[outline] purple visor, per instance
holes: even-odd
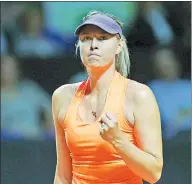
[[[107,32],[111,34],[120,34],[118,35],[122,36],[122,30],[119,24],[114,20],[106,15],[100,14],[96,14],[91,16],[80,25],[77,27],[74,34],[77,36],[80,34],[82,28],[86,25],[95,25]]]

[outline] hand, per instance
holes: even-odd
[[[119,128],[118,122],[117,121],[115,117],[112,113],[105,113],[101,118],[100,123],[101,121],[100,131],[99,129],[101,137],[106,141],[111,144],[113,144],[114,143],[116,139],[120,138],[121,132]]]

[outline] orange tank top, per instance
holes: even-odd
[[[80,119],[79,114],[79,107],[85,94],[86,89],[88,82],[88,80],[82,83],[79,87],[74,96],[67,110],[64,121],[61,123],[64,128],[66,137],[66,141],[69,149],[72,160],[73,175],[72,184],[138,184],[143,184],[142,179],[133,173],[129,168],[111,145],[102,139],[99,133],[100,121],[99,123],[100,117],[94,123],[84,122]],[[126,134],[128,139],[134,144],[135,144],[133,133],[133,127],[127,120],[124,114],[124,101],[126,88],[129,80],[122,76],[116,71],[110,84],[103,112],[111,112],[116,115],[119,124],[120,130]]]

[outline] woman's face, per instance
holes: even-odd
[[[80,53],[81,59],[83,63],[86,67],[103,67],[107,65],[109,65],[109,63],[114,63],[116,54],[120,54],[119,53],[121,49],[120,45],[120,41],[117,36],[117,35],[110,34],[98,27],[93,25],[86,25],[82,30],[79,36],[79,40],[80,40],[79,44],[80,48]]]

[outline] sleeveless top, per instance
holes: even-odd
[[[125,163],[121,157],[116,152],[112,145],[102,139],[99,133],[100,124],[99,119],[100,121],[101,115],[94,123],[87,122],[83,122],[79,116],[79,107],[85,94],[89,79],[85,81],[82,82],[73,97],[65,115],[64,121],[61,122],[65,132],[66,139],[67,145],[70,151],[70,155],[72,159],[72,165],[73,173],[72,184],[116,184],[143,184],[142,179],[133,173]],[[124,102],[126,89],[128,84],[128,80],[122,76],[116,71],[110,83],[110,84],[106,100],[102,114],[105,112],[112,112],[116,117],[118,121],[119,125],[121,131],[127,135],[128,140],[134,144],[136,144],[134,138],[133,131],[133,127],[127,120],[124,114]]]

